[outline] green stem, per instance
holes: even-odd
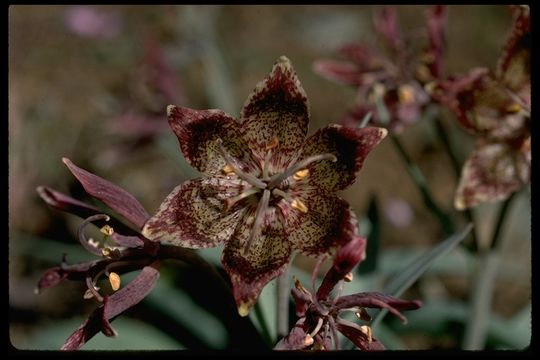
[[[277,334],[279,339],[286,336],[289,331],[289,290],[290,292],[288,273],[288,268],[282,275],[277,278],[277,318],[276,316],[277,324]]]
[[[272,338],[266,318],[261,307],[261,302],[257,301],[254,307],[254,312],[255,316],[259,323],[261,327],[262,335],[268,346],[271,348],[273,347],[275,342]]]
[[[393,143],[404,161],[406,165],[407,171],[413,180],[421,194],[424,204],[430,209],[437,219],[441,226],[443,232],[445,236],[449,236],[454,233],[454,225],[447,214],[441,210],[439,206],[435,202],[432,195],[427,186],[427,182],[420,169],[412,161],[398,138],[393,133],[390,137]]]
[[[494,229],[490,246],[491,251],[495,251],[496,249],[501,237],[501,231],[511,202],[515,195],[513,192],[510,196],[501,206],[498,217],[497,222]]]
[[[433,116],[432,120],[431,122],[435,124],[436,131],[439,138],[443,144],[448,155],[450,159],[452,167],[455,173],[457,179],[459,179],[461,175],[461,169],[462,167],[456,156],[452,146],[448,137],[448,134],[439,116]],[[476,227],[473,227],[471,234],[472,242],[469,248],[472,252],[478,252],[478,247],[479,243],[476,231]],[[462,212],[466,219],[470,223],[475,224],[473,215],[472,210],[468,208]]]
[[[492,236],[490,247],[480,252],[478,259],[478,270],[474,279],[473,288],[473,292],[471,297],[470,318],[465,331],[463,343],[464,350],[483,350],[487,336],[487,331],[489,324],[494,285],[497,277],[497,272],[499,268],[500,252],[499,242],[501,238],[502,230],[509,207],[514,195],[513,193],[501,206]]]

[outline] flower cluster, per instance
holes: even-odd
[[[421,305],[420,300],[408,301],[399,299],[380,293],[359,293],[350,295],[330,297],[331,293],[335,286],[342,280],[351,281],[353,268],[365,258],[366,239],[356,235],[351,241],[339,249],[334,259],[332,266],[326,274],[317,292],[311,293],[296,280],[295,287],[291,290],[296,306],[296,315],[300,318],[288,335],[277,343],[275,350],[339,350],[339,343],[337,332],[340,332],[352,342],[361,350],[384,350],[384,346],[372,334],[371,327],[367,324],[371,319],[365,308],[375,308],[386,309],[405,322],[406,320],[399,310],[417,310]],[[360,325],[339,317],[343,312],[353,312],[360,320],[365,321],[366,325]]]
[[[431,8],[426,13],[426,31],[427,43],[420,49],[414,49],[418,34],[405,37],[399,27],[396,9],[389,6],[383,7],[374,17],[375,28],[387,45],[389,52],[388,57],[367,46],[359,44],[350,44],[342,46],[337,52],[347,61],[341,61],[324,59],[316,61],[313,65],[314,71],[329,79],[356,87],[358,92],[356,104],[344,117],[341,121],[345,126],[356,127],[367,114],[372,113],[372,123],[385,127],[394,132],[400,132],[408,125],[414,123],[420,119],[422,111],[431,100],[428,90],[434,82],[441,77],[442,59],[445,42],[444,30],[448,11],[445,6],[438,5]],[[381,108],[388,112],[387,117],[381,114]]]
[[[499,61],[496,71],[492,71],[486,68],[475,68],[464,75],[452,77],[438,84],[433,88],[433,97],[452,110],[463,127],[478,137],[476,147],[463,166],[461,177],[455,196],[455,208],[462,209],[472,207],[486,201],[504,200],[528,183],[530,178],[531,149],[530,144],[530,111],[531,99],[530,54],[531,40],[529,7],[517,5],[514,9],[514,20],[512,30]]]

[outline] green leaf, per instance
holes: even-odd
[[[434,262],[451,251],[453,249],[465,238],[472,228],[472,224],[469,224],[465,229],[460,232],[453,235],[443,242],[436,246],[431,250],[414,261],[400,273],[390,281],[390,283],[384,288],[383,292],[393,296],[398,297],[404,292],[419,278],[427,271]],[[373,321],[372,327],[375,327],[382,319],[387,312],[388,311],[384,310],[378,312]]]
[[[366,258],[357,266],[356,271],[359,274],[367,274],[376,270],[379,258],[380,228],[380,219],[376,202],[376,198],[373,196],[370,201],[367,212],[367,216],[369,221],[370,226],[366,252]],[[362,232],[362,226],[360,226],[359,232],[365,236]]]

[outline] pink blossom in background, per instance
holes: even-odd
[[[411,207],[408,202],[398,198],[391,198],[385,202],[383,208],[385,214],[387,218],[395,227],[400,228],[404,228],[410,225],[414,218],[414,213]]]
[[[110,39],[115,37],[120,33],[122,26],[121,20],[118,14],[110,12],[98,10],[90,6],[72,6],[65,12],[65,23],[67,28],[72,32],[80,36],[89,37]]]

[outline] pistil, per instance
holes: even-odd
[[[254,240],[259,234],[263,219],[267,209],[270,197],[271,192],[269,190],[265,189],[256,209],[255,219],[245,248],[243,253],[247,254]]]
[[[234,173],[240,178],[244,180],[253,186],[260,189],[264,189],[268,186],[264,182],[250,174],[244,172],[236,166],[233,159],[224,147],[221,139],[218,139],[217,142],[218,148],[221,154]]]

